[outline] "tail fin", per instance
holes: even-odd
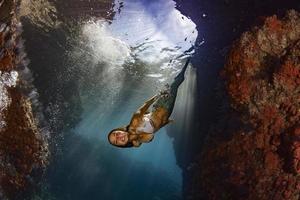
[[[187,59],[187,60],[182,70],[184,74],[186,70],[190,61],[190,57],[188,58]]]
[[[177,76],[176,75],[175,79],[182,78],[180,79],[184,78],[184,75],[186,70],[188,66],[190,61],[190,57],[189,57],[186,62],[184,66]]]

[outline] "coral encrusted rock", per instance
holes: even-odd
[[[228,128],[234,126],[222,126],[227,128],[215,128],[209,137],[204,150],[188,173],[191,181],[189,182],[187,199],[206,199],[217,200],[228,199],[233,200],[237,199],[250,200],[281,200],[285,199],[292,200],[299,200],[300,196],[300,63],[300,14],[292,9],[281,19],[276,16],[266,17],[262,24],[243,34],[240,39],[235,42],[229,55],[222,74],[225,82],[230,104],[230,111],[221,122],[237,122],[236,128]],[[236,118],[236,120],[227,120],[231,118]]]
[[[47,163],[48,151],[46,140],[46,135],[42,134],[33,111],[32,101],[35,97],[33,88],[30,84],[30,74],[27,65],[26,55],[22,47],[22,41],[20,36],[21,30],[21,25],[18,16],[18,1],[9,0],[7,1],[1,1],[0,6],[0,99],[0,199],[27,199],[34,190],[43,173]]]

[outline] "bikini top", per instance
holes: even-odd
[[[154,127],[152,123],[153,123],[151,119],[151,113],[147,113],[149,114],[146,114],[143,116],[142,123],[140,123],[136,130],[140,132],[143,132],[153,134],[154,132]]]

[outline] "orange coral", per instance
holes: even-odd
[[[43,146],[43,141],[37,138],[37,128],[31,121],[33,117],[29,115],[31,114],[30,105],[23,96],[14,89],[10,91],[12,98],[12,102],[10,107],[7,112],[6,116],[7,126],[4,131],[0,132],[0,153],[5,156],[7,160],[11,164],[11,168],[0,168],[0,184],[4,190],[6,195],[11,198],[16,194],[25,190],[30,185],[27,177],[31,174],[34,167],[39,168],[45,164],[43,159],[41,159],[46,151]],[[14,169],[14,173],[10,172]]]
[[[277,32],[282,30],[283,27],[282,22],[282,21],[278,19],[276,15],[272,16],[267,18],[266,19],[265,23],[268,28],[273,32]]]
[[[242,119],[243,126],[231,132],[232,137],[224,140],[214,136],[219,135],[225,130],[218,130],[210,140],[199,160],[200,172],[193,179],[202,181],[198,189],[208,194],[206,199],[232,199],[255,200],[283,199],[298,200],[300,193],[300,130],[299,126],[300,112],[300,36],[295,28],[300,25],[300,15],[292,10],[283,20],[279,19],[275,16],[267,18],[263,26],[243,35],[233,46],[226,63],[223,73],[231,103],[232,110],[239,113],[237,118]],[[224,116],[225,120],[233,116]],[[290,32],[297,36],[290,37]],[[283,40],[288,42],[281,44]],[[262,42],[258,43],[259,38]]]
[[[14,66],[13,63],[14,58],[13,57],[9,52],[6,52],[3,57],[0,61],[0,67],[1,71],[9,71]]]
[[[22,93],[20,89],[27,81],[23,80],[16,83],[18,87],[6,87],[6,85],[1,85],[7,92],[7,96],[10,100],[8,106],[1,110],[1,121],[3,117],[5,121],[5,126],[0,127],[0,160],[1,164],[0,169],[0,198],[2,197],[6,199],[20,199],[21,195],[36,188],[32,180],[39,180],[46,165],[48,152],[46,141],[43,138],[34,118],[29,99]],[[17,28],[19,21],[16,15],[17,9],[17,1],[5,1],[12,4],[12,12],[4,12],[12,15],[10,21],[6,25],[10,28],[4,28],[3,32],[0,32],[0,45],[1,49],[0,62],[0,72],[7,72],[9,73],[17,69],[17,65],[22,65],[25,67],[22,62],[25,57],[18,57],[17,52],[23,51],[17,45],[19,41],[19,33]],[[0,5],[0,16],[4,13],[2,8]]]
[[[251,93],[251,87],[248,80],[246,79],[242,79],[238,78],[237,77],[236,82],[239,82],[239,84],[236,84],[236,83],[232,81],[228,86],[228,92],[231,96],[232,98],[235,102],[239,102],[241,104],[247,103],[249,100]]]
[[[295,63],[290,60],[287,60],[280,68],[277,74],[274,75],[275,80],[283,87],[290,91],[291,91],[295,89],[300,85],[300,65],[295,65]]]

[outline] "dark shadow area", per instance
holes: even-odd
[[[73,68],[72,70],[68,69],[69,66],[65,63],[66,52],[68,48],[66,31],[61,28],[55,29],[51,29],[48,33],[33,24],[28,20],[25,17],[22,22],[23,24],[23,37],[25,40],[25,48],[30,60],[29,68],[31,69],[34,79],[33,83],[37,89],[39,94],[39,100],[41,101],[44,108],[44,113],[49,122],[52,132],[58,134],[63,129],[67,129],[75,125],[80,118],[81,111],[78,87],[78,77],[80,72]]]

